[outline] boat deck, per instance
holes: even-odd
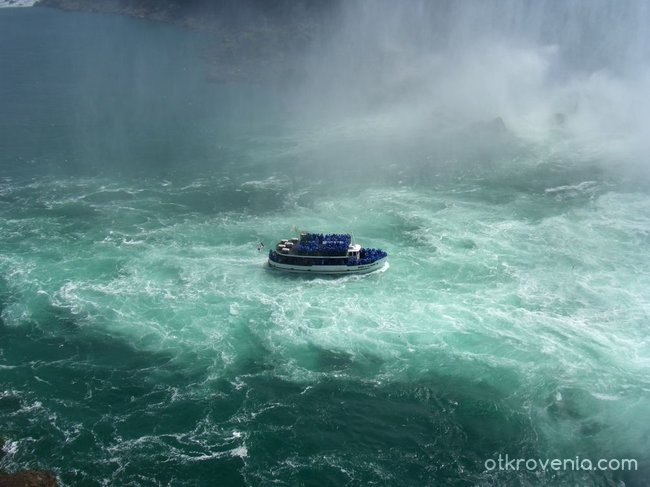
[[[387,258],[387,253],[380,249],[362,248],[360,244],[352,243],[352,236],[348,234],[312,234],[304,233],[298,238],[284,239],[278,242],[274,250],[269,251],[269,264],[273,267],[295,272],[319,272],[336,273],[363,272],[373,270],[381,265]]]

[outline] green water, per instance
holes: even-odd
[[[196,38],[173,29],[117,17],[12,10],[0,13],[0,37],[13,46],[2,53],[2,174],[0,186],[0,434],[5,440],[0,468],[9,471],[32,468],[53,469],[62,485],[643,485],[650,474],[650,346],[647,330],[650,313],[650,200],[645,179],[580,155],[559,157],[545,146],[530,145],[486,161],[431,167],[413,163],[427,150],[411,142],[379,142],[337,127],[293,125],[276,97],[259,87],[210,85],[203,82],[200,59],[186,56],[187,74],[153,55],[161,41],[183,53],[194,52]],[[388,250],[390,265],[386,272],[343,278],[305,278],[269,271],[255,245],[291,235],[292,226],[324,232],[351,231],[360,243]],[[77,41],[81,31],[101,48],[114,32],[149,39],[137,54],[125,49],[98,77],[138,58],[146,65],[142,86],[171,74],[148,99],[125,78],[104,85],[95,79],[85,99],[71,80],[97,64]],[[525,458],[637,458],[637,471],[487,471],[484,462],[501,454]],[[354,158],[377,158],[383,169],[333,174]],[[175,117],[156,118],[160,96],[169,98]],[[175,92],[179,75],[184,87],[201,87],[201,97],[189,89]],[[142,112],[126,110],[137,99]]]

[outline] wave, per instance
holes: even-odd
[[[30,7],[34,6],[37,0],[0,0],[0,8],[23,7]]]

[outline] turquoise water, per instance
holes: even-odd
[[[14,43],[2,55],[2,176],[0,186],[0,434],[5,440],[0,468],[10,471],[31,468],[53,469],[63,485],[645,485],[649,474],[650,352],[647,329],[650,312],[650,202],[647,180],[635,169],[570,149],[560,153],[546,143],[518,143],[479,162],[473,152],[456,162],[428,160],[432,149],[420,137],[404,140],[374,138],[374,118],[335,124],[296,124],[282,108],[282,95],[258,87],[209,85],[192,53],[200,40],[187,33],[130,19],[51,12],[0,11],[0,36]],[[385,272],[344,278],[305,278],[268,271],[255,245],[289,236],[293,226],[324,232],[351,231],[361,243],[389,251],[390,266]],[[638,471],[488,471],[484,461],[501,455],[524,458],[634,458]],[[136,52],[124,48],[106,65],[91,58],[118,31],[121,37],[146,39]],[[144,66],[139,89],[126,74],[101,84],[102,76],[138,59]],[[187,71],[154,54],[163,42],[187,63]],[[95,44],[91,50],[77,43],[81,34]],[[97,78],[79,83],[80,72]]]

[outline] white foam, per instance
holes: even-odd
[[[282,178],[271,176],[263,180],[253,180],[242,183],[241,187],[245,189],[275,190],[280,190],[284,188],[288,185],[288,181]]]
[[[234,457],[245,458],[248,456],[248,451],[246,446],[245,445],[233,449],[230,451],[230,455]]]
[[[127,263],[117,274],[105,276],[81,272],[88,261],[67,255],[64,242],[53,240],[48,250],[65,256],[59,265],[67,274],[58,280],[48,263],[22,257],[0,256],[5,278],[18,299],[3,311],[10,314],[12,324],[21,321],[19,310],[30,310],[30,296],[74,312],[77,322],[125,339],[137,348],[168,351],[181,361],[188,355],[209,362],[209,378],[227,377],[236,391],[254,387],[245,372],[227,375],[250,356],[273,363],[273,376],[300,383],[301,394],[308,395],[312,384],[324,378],[359,378],[354,364],[371,358],[379,365],[365,380],[383,384],[429,371],[433,362],[444,365],[449,357],[471,367],[475,364],[518,371],[525,383],[541,366],[560,371],[557,381],[571,382],[606,363],[613,363],[616,373],[644,375],[650,365],[648,344],[643,342],[642,310],[647,310],[645,267],[626,235],[648,229],[646,195],[605,194],[587,208],[550,216],[534,223],[511,216],[518,200],[503,209],[489,203],[476,203],[474,192],[399,190],[376,188],[343,198],[318,200],[312,208],[295,208],[263,218],[237,215],[185,221],[151,232],[147,246],[93,246],[94,255],[118,256]],[[312,228],[345,226],[358,208],[371,208],[371,218],[356,222],[363,231],[356,232],[362,244],[387,249],[392,268],[378,276],[352,276],[339,279],[304,279],[262,271],[263,257],[250,244],[252,235],[274,238],[287,221],[303,221]],[[549,194],[588,190],[598,186],[594,180],[549,188]],[[414,238],[386,237],[385,231],[403,224]],[[566,269],[559,259],[566,256],[576,260],[586,271]],[[114,241],[137,236],[116,223]],[[614,389],[594,387],[604,399],[617,397]],[[218,453],[243,457],[248,453],[244,446]],[[477,247],[469,249],[456,244],[461,239],[471,239]],[[263,407],[241,419],[247,421],[264,411]],[[184,391],[172,391],[172,401],[184,396]],[[616,383],[605,371],[603,381]],[[196,453],[211,456],[210,448]],[[228,241],[215,236],[226,232]],[[621,234],[609,237],[612,228]]]
[[[33,7],[37,0],[0,0],[0,8],[23,7]]]
[[[580,183],[573,185],[566,185],[549,188],[545,189],[545,193],[554,193],[574,191],[578,192],[586,190],[591,189],[598,184],[596,181],[584,181]]]
[[[18,450],[18,442],[16,441],[5,441],[2,450],[6,456],[12,456],[16,454]]]

